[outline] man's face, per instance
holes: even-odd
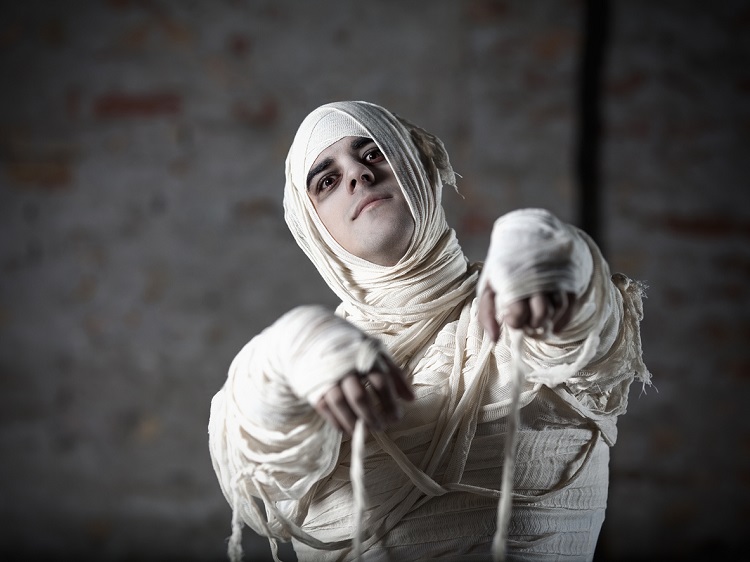
[[[414,231],[414,221],[405,198],[390,166],[373,140],[361,137],[345,137],[324,150],[314,162],[307,177],[307,192],[322,222],[335,240],[345,249],[356,256],[378,265],[389,266],[395,265],[405,254]]]

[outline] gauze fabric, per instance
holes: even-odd
[[[640,350],[641,287],[621,275],[611,278],[606,264],[589,237],[540,210],[523,210],[500,219],[495,228],[482,281],[502,289],[497,302],[503,304],[505,291],[521,296],[539,288],[573,289],[578,298],[574,314],[564,332],[541,339],[522,337],[512,346],[510,331],[503,329],[496,345],[487,338],[477,318],[476,286],[480,267],[468,264],[441,210],[441,188],[455,177],[439,140],[377,106],[361,102],[342,102],[320,107],[302,123],[286,161],[285,216],[294,237],[342,302],[335,315],[319,307],[300,307],[289,312],[246,345],[233,362],[225,386],[213,399],[208,439],[215,471],[233,511],[233,556],[238,558],[238,533],[243,522],[270,539],[292,540],[300,560],[352,560],[356,517],[350,470],[360,459],[367,492],[366,530],[361,546],[366,560],[488,559],[492,548],[512,391],[513,365],[523,364],[525,376],[518,391],[519,415],[513,484],[513,510],[507,533],[510,559],[591,559],[606,507],[608,448],[616,441],[616,418],[626,410],[628,389],[634,377],[649,381]],[[415,219],[414,237],[403,259],[393,267],[376,266],[348,253],[335,242],[319,220],[306,193],[305,177],[319,150],[345,136],[369,136],[379,145],[398,179]],[[366,437],[361,458],[352,455],[352,441],[327,425],[309,405],[351,370],[366,372],[387,352],[405,370],[417,397],[400,422]]]

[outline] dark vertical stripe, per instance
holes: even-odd
[[[578,141],[576,159],[576,173],[578,185],[578,222],[581,228],[591,235],[603,251],[603,235],[601,225],[601,124],[602,73],[608,37],[609,17],[609,0],[585,0],[584,8],[583,43],[579,73],[578,108]]]

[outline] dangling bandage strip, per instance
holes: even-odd
[[[365,423],[359,418],[356,423],[354,433],[352,439],[352,446],[350,472],[350,479],[352,484],[353,498],[354,531],[353,544],[354,560],[360,560],[362,553],[363,529],[363,516],[366,509],[367,500],[365,488],[363,458],[364,457]]]
[[[498,503],[497,527],[493,542],[493,561],[498,562],[505,562],[507,542],[512,503],[513,485],[515,468],[517,437],[517,432],[520,419],[520,412],[519,401],[521,388],[523,384],[525,367],[521,357],[522,347],[522,332],[518,330],[511,330],[510,334],[511,344],[512,369],[511,388],[511,409],[508,419],[502,476],[501,497]]]

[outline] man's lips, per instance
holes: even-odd
[[[355,220],[367,206],[374,202],[390,198],[392,196],[386,195],[377,195],[373,194],[364,197],[356,206],[353,215],[352,220]]]

